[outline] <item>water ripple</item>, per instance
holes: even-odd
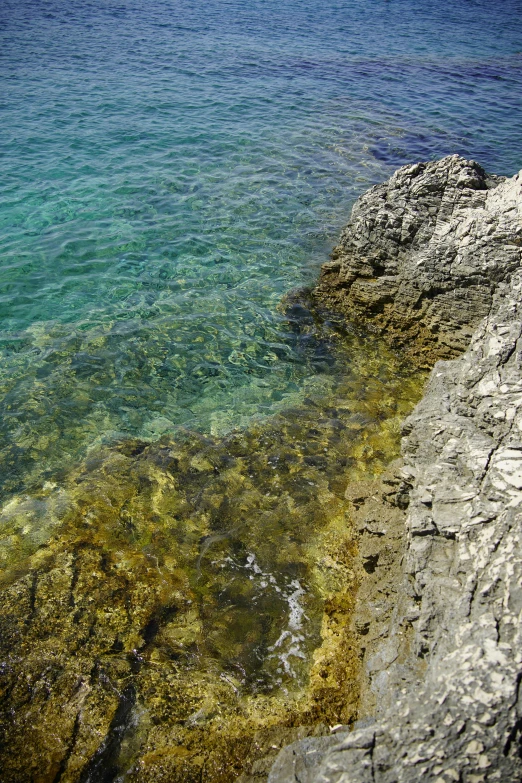
[[[329,0],[318,9],[312,0],[191,3],[177,0],[67,3],[62,0],[4,0],[0,9],[2,116],[0,209],[0,404],[2,412],[0,460],[5,491],[23,488],[62,459],[75,459],[94,443],[114,433],[154,438],[153,421],[173,430],[181,426],[217,431],[296,402],[311,379],[320,383],[323,372],[291,343],[276,305],[291,287],[309,284],[330,249],[355,197],[403,163],[457,152],[475,158],[497,173],[511,173],[521,166],[522,16],[518,0],[493,5],[485,0],[462,4],[407,0]]]

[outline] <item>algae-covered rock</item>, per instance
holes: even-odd
[[[0,623],[2,779],[6,783],[33,781],[70,783],[231,781],[242,773],[246,780],[262,780],[283,743],[329,732],[328,725],[353,722],[358,705],[359,652],[350,624],[358,578],[355,541],[345,494],[346,482],[363,471],[376,472],[397,452],[400,420],[420,392],[419,379],[411,379],[391,352],[354,335],[347,343],[336,337],[332,349],[341,354],[347,370],[299,407],[221,438],[187,432],[155,441],[125,440],[92,450],[82,463],[26,496],[10,497],[0,516],[0,522],[17,537],[6,538]],[[35,502],[43,522],[40,539],[33,536]]]

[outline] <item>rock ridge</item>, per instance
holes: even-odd
[[[522,780],[521,736],[522,722],[522,583],[522,172],[511,179],[490,177],[477,163],[453,156],[437,162],[405,167],[357,201],[332,261],[324,267],[315,295],[318,301],[350,318],[370,320],[395,344],[407,346],[412,358],[422,364],[443,357],[434,366],[423,398],[403,426],[402,465],[394,465],[378,488],[363,488],[354,502],[354,514],[361,536],[362,555],[376,565],[388,545],[396,555],[385,560],[379,582],[372,573],[361,590],[354,622],[364,641],[364,682],[359,721],[352,732],[338,727],[335,735],[293,743],[279,754],[269,776],[269,783],[407,783],[421,780],[436,783],[484,783]],[[447,359],[466,347],[460,358]]]

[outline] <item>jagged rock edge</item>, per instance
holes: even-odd
[[[452,156],[441,161],[402,168],[385,184],[372,189],[357,202],[331,263],[326,265],[315,293],[318,301],[351,319],[371,321],[422,365],[467,349],[460,358],[435,363],[423,400],[404,424],[403,475],[410,487],[403,580],[386,637],[374,657],[383,661],[372,669],[365,660],[366,681],[376,700],[375,717],[360,721],[353,731],[294,743],[281,751],[269,775],[269,783],[385,783],[417,781],[480,783],[521,780],[522,672],[522,540],[522,172],[509,180],[488,176],[477,163]],[[453,199],[449,221],[430,220],[429,204],[424,215],[429,225],[417,226],[406,253],[391,255],[392,274],[386,274],[386,253],[378,236],[369,236],[375,225],[376,198],[385,202],[390,190],[411,196],[418,177],[417,192],[434,180],[442,181],[440,204]],[[443,293],[454,290],[453,307],[466,285],[466,266],[477,265],[483,290],[470,293],[465,317],[453,312],[446,331],[428,312],[412,313],[416,266],[429,267],[420,284],[430,292],[430,273],[445,275]],[[404,281],[402,302],[388,292],[383,309],[375,315],[375,298],[382,297],[382,280],[396,292]],[[469,236],[469,225],[475,226],[471,249],[459,255],[459,238]],[[366,299],[349,297],[355,281],[366,283]],[[432,243],[437,232],[449,235],[449,243]],[[440,280],[436,281],[433,301],[437,301]],[[473,257],[473,243],[481,250]],[[401,335],[401,318],[407,323]],[[424,229],[424,243],[417,241]]]

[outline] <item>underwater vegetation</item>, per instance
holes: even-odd
[[[1,624],[3,768],[6,781],[230,781],[263,759],[270,748],[304,733],[328,731],[327,724],[352,722],[357,710],[358,647],[349,624],[357,588],[357,545],[344,492],[349,481],[375,475],[398,453],[401,420],[420,396],[424,375],[402,366],[401,359],[370,334],[328,332],[315,337],[306,308],[294,302],[289,308],[301,336],[308,335],[312,354],[328,354],[332,370],[301,404],[220,436],[183,430],[154,439],[127,438],[94,448],[70,470],[45,479],[36,490],[9,497],[0,514],[4,575]]]

